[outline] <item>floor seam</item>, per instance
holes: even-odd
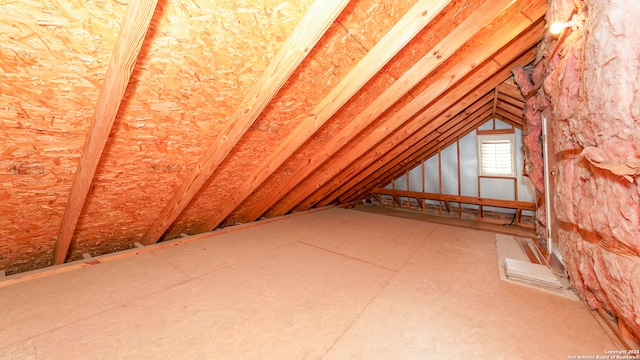
[[[370,265],[376,267],[396,273],[398,270],[393,269],[377,264],[366,261],[362,259],[357,258],[332,250],[321,247],[313,244],[307,243],[303,241],[297,241],[298,243],[321,250],[326,252],[353,260]]]
[[[435,231],[439,224],[435,224],[434,228],[425,236],[423,240],[417,248],[413,255],[408,257],[407,259],[398,270],[393,270],[393,275],[389,279],[362,309],[353,320],[345,329],[336,339],[333,343],[322,356],[321,358],[325,358],[326,356],[352,327],[361,316],[371,305],[378,297],[389,285],[396,277],[398,274],[407,264],[415,255],[418,251],[424,245],[426,241]],[[333,253],[335,253],[325,249],[319,248]],[[315,247],[315,246],[307,244],[307,245]],[[384,267],[380,268],[388,269]],[[361,261],[363,260],[355,259]],[[366,263],[368,262],[362,261]]]

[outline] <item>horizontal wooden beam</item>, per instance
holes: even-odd
[[[432,193],[409,191],[376,188],[371,190],[371,192],[380,195],[389,195],[395,197],[408,197],[426,200],[429,200],[451,202],[474,205],[489,206],[495,207],[536,211],[536,204],[533,202],[528,202],[509,200],[482,198],[467,196],[455,195]]]
[[[316,0],[311,6],[269,64],[255,85],[218,134],[185,179],[142,238],[141,242],[146,245],[157,242],[164,233],[195,196],[225,158],[288,79],[309,53],[342,11],[349,1],[345,0]]]
[[[74,232],[103,151],[105,147],[138,57],[157,4],[157,0],[130,0],[125,13],[119,34],[114,47],[106,73],[104,83],[100,91],[93,116],[87,134],[76,172],[70,190],[69,197],[54,246],[52,264],[61,264],[65,261]]]
[[[502,129],[482,130],[477,130],[477,135],[485,135],[504,134],[512,134],[516,131],[512,128],[507,128],[509,129]]]

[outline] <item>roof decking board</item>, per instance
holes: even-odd
[[[339,24],[334,23],[273,100],[258,118],[255,126],[249,129],[246,134],[223,162],[190,204],[170,228],[166,238],[172,238],[182,233],[193,233],[202,226],[209,214],[218,213],[240,187],[240,182],[233,179],[244,179],[249,176],[256,166],[262,163],[278,145],[313,109],[356,64],[365,54],[364,49]],[[248,166],[242,164],[253,164]],[[314,86],[310,87],[311,82]]]
[[[310,52],[341,12],[349,0],[333,0],[329,3],[315,2],[303,17],[254,85],[241,104],[227,121],[223,130],[206,150],[196,167],[192,170],[171,199],[156,218],[141,240],[142,244],[149,244],[157,242],[215,171],[270,102]]]
[[[304,13],[310,0],[290,1],[287,6],[279,6],[281,1],[272,0],[257,8],[244,8],[239,10],[236,3],[229,1],[162,1],[152,21],[152,33],[145,41],[140,59],[135,69],[112,133],[98,168],[94,182],[78,224],[69,258],[78,258],[90,248],[93,256],[129,247],[141,239],[162,207],[167,202],[211,142],[222,129],[226,121],[275,54]],[[246,24],[252,24],[262,31],[264,37],[257,39],[248,34]],[[239,58],[248,59],[240,63]]]
[[[0,179],[1,187],[0,224],[5,229],[0,239],[0,268],[5,269],[7,274],[49,265],[56,232],[65,209],[72,179],[83,143],[90,116],[94,107],[118,31],[119,24],[112,20],[121,18],[125,8],[118,3],[80,5],[75,3],[57,3],[34,1],[0,4],[0,130],[3,140],[0,146]],[[93,43],[86,44],[88,37]]]
[[[237,223],[244,223],[255,219],[271,205],[283,191],[294,186],[292,178],[297,172],[315,164],[319,149],[325,149],[339,140],[335,136],[353,120],[354,114],[360,114],[368,104],[372,103],[383,91],[393,84],[394,79],[383,70],[370,81],[348,102],[342,108],[334,117],[323,126],[276,171],[259,187],[230,215],[226,218],[222,226],[227,226]]]
[[[230,201],[225,201],[223,210],[212,214],[200,231],[207,231],[216,227],[244,200],[301,146],[351,98],[374,77],[393,56],[399,51],[425,26],[429,23],[450,0],[420,0],[410,9],[358,63],[313,109],[310,113],[273,151],[241,184],[238,191],[233,194]]]
[[[277,140],[266,144],[259,144],[260,151],[247,151],[244,156],[255,161],[255,168],[235,169],[224,178],[218,175],[218,182],[229,183],[228,179],[236,178],[245,179],[245,184],[237,184],[233,189],[221,189],[218,185],[205,188],[199,195],[195,204],[191,204],[185,213],[178,221],[184,223],[202,223],[198,221],[182,221],[190,215],[202,217],[204,209],[213,216],[208,223],[195,231],[204,231],[215,226],[234,210],[235,206],[262,182],[269,173],[277,169],[273,161],[281,162],[306,139],[324,122],[328,120],[327,116],[335,112],[343,102],[349,99],[343,95],[348,91],[349,95],[358,89],[354,85],[362,86],[375,70],[374,62],[384,63],[384,59],[394,54],[393,47],[400,48],[409,39],[403,39],[413,27],[425,21],[421,15],[417,20],[407,21],[395,27],[396,35],[386,35],[385,45],[376,45],[369,53],[365,53],[363,47],[343,29],[341,24],[336,24],[336,30],[340,30],[340,36],[322,43],[320,51],[311,60],[316,67],[307,69],[309,81],[301,82],[303,88],[291,89],[291,98],[297,100],[273,113],[277,118],[292,107],[299,109],[290,113],[304,128],[297,128],[290,134],[291,129],[284,129],[279,135]],[[328,96],[335,97],[330,103],[322,100]],[[315,114],[317,119],[307,118],[306,114]],[[212,199],[216,199],[216,208],[211,208]],[[300,99],[308,106],[300,110],[301,103]],[[326,76],[331,76],[327,82],[322,81]],[[363,1],[362,5],[370,6],[368,1]],[[434,9],[437,5],[432,5],[425,8]],[[340,95],[340,104],[334,102]],[[371,22],[368,26],[373,26],[378,22]],[[372,34],[379,34],[377,28]],[[332,71],[327,72],[327,68],[331,68],[333,64]],[[172,230],[171,234],[175,234],[179,231]],[[366,61],[358,66],[358,61]],[[344,77],[351,77],[345,82]],[[174,228],[180,229],[177,223]],[[268,168],[261,165],[268,164]],[[421,12],[414,9],[417,14]]]

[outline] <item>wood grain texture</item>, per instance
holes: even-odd
[[[256,189],[306,141],[328,120],[394,56],[399,51],[452,0],[438,0],[437,2],[422,0],[415,4],[405,15],[364,57],[331,92],[328,96],[319,103],[308,117],[290,133],[287,137],[253,173],[243,182],[238,191],[224,206],[222,210],[212,215],[198,231],[207,231],[213,229]]]
[[[449,92],[410,121],[405,124],[392,134],[386,140],[367,152],[367,155],[360,158],[350,165],[315,194],[306,199],[298,209],[318,203],[329,203],[346,191],[352,189],[360,180],[384,165],[382,161],[377,162],[375,167],[371,168],[370,165],[379,158],[381,153],[387,156],[397,156],[408,147],[421,139],[432,131],[436,131],[438,127],[472,104],[478,99],[510,76],[510,64],[501,67],[492,60],[476,70],[477,74],[483,78],[482,85],[475,87],[475,82],[471,80],[464,81],[458,84]],[[529,49],[519,58],[515,62],[525,64],[532,60],[533,52]],[[522,48],[532,44],[515,43],[514,46]],[[451,103],[456,105],[450,107]]]
[[[271,201],[253,208],[249,220],[254,220],[266,211],[316,169],[372,123],[415,86],[452,55],[477,32],[513,2],[509,0],[499,0],[497,1],[487,1],[477,11],[473,13],[407,71],[381,95],[377,98],[364,110],[357,115],[349,124],[333,136],[333,141],[327,146],[319,150],[307,166],[301,167],[289,178],[289,182],[282,184]],[[432,87],[433,94],[443,91],[449,84],[442,82],[442,87]],[[419,100],[414,100],[413,104],[423,106],[430,101],[423,97]],[[454,73],[454,78],[462,77],[466,74],[462,69]],[[286,212],[293,206],[289,203],[283,203],[281,208],[287,208]],[[282,213],[282,209],[274,209],[269,215]],[[491,49],[485,49],[485,58],[492,54]],[[484,54],[478,54],[475,61],[481,61]],[[404,121],[404,117],[397,118],[400,121]]]
[[[64,263],[74,231],[99,161],[105,146],[133,70],[151,19],[157,4],[157,0],[134,0],[129,3],[116,44],[113,51],[104,82],[99,96],[74,179],[70,190],[69,199],[61,224],[53,255],[53,263],[58,264]]]
[[[198,163],[183,182],[166,205],[140,241],[144,244],[151,244],[157,242],[163,234],[193,198],[259,115],[273,98],[293,72],[300,64],[347,4],[349,0],[333,0],[329,2],[317,0],[309,9],[276,56],[271,62],[250,93],[233,115],[219,135],[201,157]]]
[[[476,128],[480,124],[492,119],[490,104],[488,104],[466,119],[452,119],[438,129],[438,132],[433,132],[414,144],[411,148],[405,150],[399,158],[405,161],[396,161],[386,154],[379,159],[384,165],[357,184],[362,188],[369,188],[373,186],[380,186],[391,178],[396,178],[401,169],[411,168],[416,161],[422,161],[433,156]],[[358,191],[350,192],[340,196],[340,200],[359,198],[363,195]]]
[[[442,201],[488,206],[526,210],[535,210],[537,205],[533,202],[528,202],[508,200],[481,198],[467,196],[443,194],[398,190],[392,190],[380,188],[375,188],[370,191],[379,195],[390,195],[396,197],[400,196],[418,198],[418,199]]]
[[[492,29],[491,41],[471,51],[466,58],[437,79],[411,102],[383,123],[378,123],[377,126],[380,130],[372,132],[366,139],[349,148],[349,152],[343,151],[335,155],[341,154],[340,160],[332,159],[331,165],[326,164],[317,170],[312,178],[301,182],[294,190],[283,197],[265,214],[268,218],[286,213],[309,196],[321,186],[340,174],[351,163],[368,150],[398,129],[427,105],[435,100],[455,84],[473,71],[480,73],[476,69],[482,62],[498,53],[506,51],[510,52],[512,47],[516,47],[522,52],[522,46],[510,46],[502,50],[500,49],[513,39],[515,33],[524,32],[531,24],[530,20],[516,11],[516,16],[506,14],[507,18],[501,27]],[[441,101],[437,111],[430,107],[433,112],[437,113],[445,110],[448,104]],[[542,25],[538,25],[533,31],[526,31],[527,34],[532,32],[540,36]],[[451,105],[463,96],[459,94],[458,96],[449,95]],[[517,10],[524,2],[518,2],[513,9]],[[402,133],[397,138],[409,135]],[[501,12],[496,12],[495,16]]]
[[[91,118],[118,34],[118,28],[114,29],[114,19],[122,19],[127,7],[115,2],[104,4],[72,2],[25,1],[19,2],[4,2],[0,14],[0,156],[0,259],[0,269],[6,269],[6,275],[49,266],[55,241],[68,200],[68,196]],[[100,41],[101,47],[87,46],[88,38],[86,34],[91,31],[91,40]]]
[[[379,148],[367,154],[362,162],[352,164],[348,172],[352,175],[343,181],[342,186],[336,186],[327,192],[321,201],[313,201],[318,203],[330,202],[334,199],[341,196],[346,192],[366,193],[372,187],[376,187],[380,181],[386,181],[387,177],[393,176],[384,171],[390,169],[385,166],[391,162],[395,164],[401,162],[413,166],[412,159],[423,158],[422,154],[415,152],[421,149],[426,153],[434,149],[428,148],[423,148],[424,144],[420,142],[424,137],[435,131],[461,111],[489,92],[496,86],[510,76],[511,64],[525,64],[531,61],[533,57],[533,49],[530,49],[511,63],[501,67],[492,62],[486,65],[489,69],[495,66],[491,72],[485,73],[486,78],[482,85],[474,89],[468,87],[463,100],[458,101],[455,106],[435,118],[431,118],[428,112],[422,113],[402,130],[412,135],[401,137],[395,133],[389,141],[396,145],[391,148],[386,143],[378,145],[384,149]],[[366,186],[362,187],[354,186],[375,173],[384,175],[384,179],[378,179]],[[384,150],[384,157],[380,158],[379,166],[371,167],[372,160],[370,158],[374,151],[381,151]],[[429,124],[425,127],[419,126],[420,122]],[[465,86],[460,87],[461,91]],[[489,98],[494,94],[490,93]],[[411,155],[411,159],[406,158]],[[304,200],[311,202],[312,200]]]
[[[342,148],[342,146],[350,141],[385,112],[435,69],[452,55],[457,50],[474,34],[481,29],[508,6],[512,3],[512,0],[498,0],[485,2],[479,9],[466,19],[435,46],[431,49],[415,64],[368,106],[362,111],[347,125],[332,136],[333,141],[318,151],[305,167],[300,167],[272,194],[271,201],[266,201],[253,207],[246,220],[255,220],[317,168]],[[490,50],[486,50],[487,56],[491,55]],[[461,77],[465,73],[459,72]]]

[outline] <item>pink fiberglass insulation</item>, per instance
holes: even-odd
[[[556,164],[553,170],[556,190],[552,204],[559,221],[558,239],[563,259],[575,290],[593,308],[602,307],[619,318],[636,337],[640,339],[640,214],[640,32],[640,1],[552,0],[546,17],[567,21],[575,14],[575,25],[557,38],[547,37],[534,69],[514,69],[515,78],[525,96],[533,89],[534,94],[526,100],[527,134],[524,139],[531,168],[530,175],[537,190],[544,192],[541,175],[543,166],[540,136],[541,112],[547,107],[546,100],[550,100],[549,124],[554,135],[552,139]]]

